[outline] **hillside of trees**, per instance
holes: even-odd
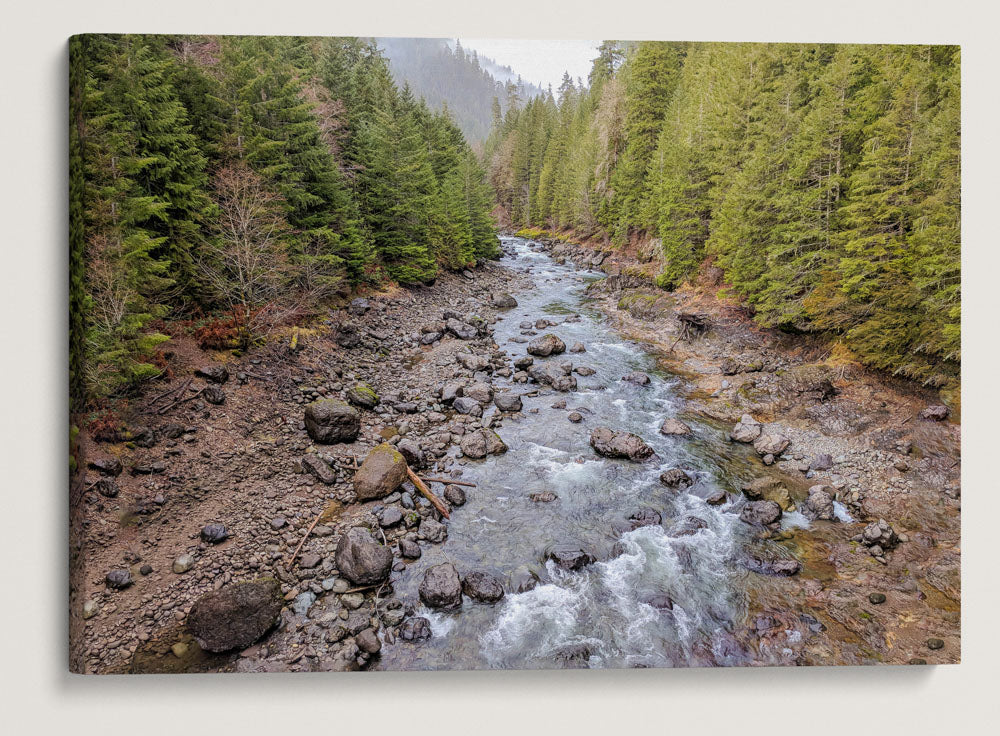
[[[501,66],[492,60],[478,55],[475,50],[466,51],[458,41],[453,45],[443,38],[378,38],[377,43],[389,61],[391,70],[399,85],[409,85],[415,95],[423,98],[432,110],[447,109],[472,146],[482,143],[492,130],[494,122],[494,104],[498,102],[501,113],[541,94],[542,90],[535,85],[525,82],[508,67]]]
[[[486,144],[487,164],[498,203],[513,224],[563,230],[619,245],[645,238],[658,240],[658,283],[669,290],[678,287],[710,263],[722,268],[730,291],[744,300],[762,326],[827,334],[864,364],[939,387],[957,379],[960,367],[960,63],[958,47],[644,42],[627,46],[611,41],[602,44],[585,89],[565,78],[557,96],[545,95],[506,112]]]
[[[393,82],[388,63],[372,41],[346,38],[210,37],[113,35],[74,36],[70,45],[71,382],[75,411],[89,398],[119,393],[162,371],[156,356],[164,319],[187,319],[244,348],[270,325],[319,313],[324,304],[362,283],[412,284],[432,281],[442,269],[460,269],[479,259],[498,256],[499,246],[490,214],[492,199],[481,165],[453,120],[444,112],[435,112]]]

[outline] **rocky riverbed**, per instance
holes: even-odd
[[[370,668],[643,666],[951,662],[959,660],[959,425],[924,409],[939,402],[918,389],[829,366],[714,303],[696,305],[709,316],[709,329],[677,342],[680,314],[696,295],[663,295],[630,280],[622,259],[582,246],[506,238],[504,260],[440,279],[430,288],[368,295],[299,334],[292,351],[286,335],[244,356],[200,351],[188,338],[175,340],[171,379],[132,403],[128,434],[111,443],[83,439],[88,468],[73,521],[71,620],[74,668],[89,672],[304,671]],[[429,480],[434,505],[412,485],[406,466]]]

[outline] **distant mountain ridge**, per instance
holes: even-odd
[[[511,106],[544,94],[540,87],[523,81],[510,66],[503,66],[473,50],[466,50],[455,39],[435,38],[376,38],[376,42],[389,61],[392,73],[398,85],[408,84],[416,97],[423,97],[431,109],[439,109],[446,106],[458,126],[472,145],[486,139],[493,125],[494,99],[499,102],[499,111],[502,115]]]

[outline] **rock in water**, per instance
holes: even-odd
[[[215,383],[225,383],[229,377],[229,372],[225,365],[220,363],[214,363],[198,367],[195,371],[195,374],[208,380]]]
[[[743,443],[751,443],[758,439],[762,431],[761,425],[750,414],[744,414],[739,422],[735,426],[733,430],[730,434],[730,438],[735,441]]]
[[[354,491],[360,501],[383,498],[397,489],[407,478],[407,464],[403,455],[388,443],[382,443],[371,451],[355,474],[353,482]]]
[[[282,606],[281,590],[278,581],[272,578],[226,585],[219,591],[204,595],[195,602],[187,619],[187,626],[200,646],[207,651],[221,652],[248,647],[263,636],[277,623]]]
[[[341,442],[353,442],[360,432],[360,416],[357,410],[346,403],[335,399],[323,399],[307,405],[304,416],[306,429],[310,437],[316,442],[323,444],[331,444]]]
[[[740,512],[740,520],[746,523],[759,526],[765,526],[776,523],[782,518],[782,510],[777,502],[769,500],[761,500],[747,503]]]
[[[590,438],[590,444],[597,453],[604,456],[614,458],[625,458],[635,461],[647,460],[655,453],[641,438],[634,434],[626,432],[616,432],[606,427],[597,427],[592,432]]]
[[[431,638],[432,634],[429,619],[422,617],[411,617],[405,621],[400,627],[400,638],[406,641],[423,641]]]
[[[624,376],[621,380],[639,386],[646,386],[651,383],[651,379],[649,375],[640,371],[635,371]]]
[[[654,509],[643,507],[632,513],[628,518],[630,528],[634,530],[644,526],[655,526],[660,524],[662,520],[661,514]]]
[[[692,429],[685,423],[675,418],[667,418],[662,424],[659,430],[661,434],[669,436],[673,435],[680,436],[687,436],[692,434]]]
[[[480,571],[475,571],[466,575],[462,583],[462,589],[464,593],[474,600],[487,603],[494,603],[504,597],[503,585],[499,579],[488,573]]]
[[[375,541],[370,532],[364,527],[353,527],[341,537],[335,552],[335,561],[341,575],[356,585],[374,585],[385,581],[390,574],[393,558],[391,550]]]
[[[558,545],[549,551],[547,556],[560,567],[567,570],[576,571],[596,561],[594,557],[583,549],[569,545]]]
[[[673,488],[685,488],[693,485],[693,480],[686,472],[679,468],[672,468],[662,472],[659,477],[661,484]]]
[[[503,294],[494,295],[492,301],[494,306],[498,308],[505,309],[514,308],[518,306],[518,302],[513,296],[508,293],[501,293]]]
[[[462,606],[462,588],[460,579],[457,571],[451,563],[444,563],[427,569],[419,588],[419,596],[422,602],[429,607],[453,610]]]
[[[349,403],[355,406],[367,409],[372,409],[379,404],[380,398],[376,392],[369,386],[363,383],[358,383],[346,391],[346,397]]]
[[[527,352],[532,355],[543,357],[563,353],[566,348],[565,343],[554,334],[549,333],[540,336],[532,340],[527,347]]]
[[[451,506],[456,507],[463,506],[466,502],[466,492],[459,486],[450,484],[445,487],[444,496]]]

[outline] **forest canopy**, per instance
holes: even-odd
[[[960,60],[958,47],[940,46],[607,42],[602,43],[587,86],[580,88],[567,75],[556,95],[545,95],[507,112],[487,142],[488,169],[498,203],[511,224],[571,232],[617,245],[652,240],[660,285],[673,290],[709,266],[721,268],[731,292],[746,302],[761,325],[830,335],[865,364],[937,386],[957,380],[960,365]]]
[[[79,410],[85,398],[117,393],[161,372],[154,349],[168,338],[155,328],[165,319],[224,313],[239,344],[244,346],[266,324],[313,313],[359,284],[392,281],[404,285],[432,281],[442,270],[459,269],[500,252],[491,214],[492,198],[482,166],[446,110],[434,112],[408,89],[394,84],[387,61],[372,40],[340,38],[83,35],[70,41],[71,380],[74,409]]]

